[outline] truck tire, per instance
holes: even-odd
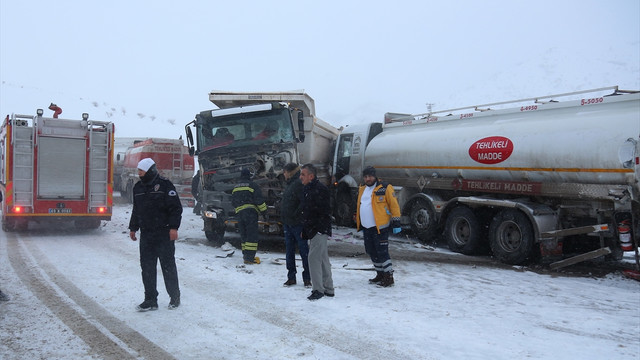
[[[342,192],[337,194],[337,196],[334,213],[336,224],[340,226],[353,227],[354,225],[354,213],[355,213],[352,199],[349,193]]]
[[[214,220],[206,219],[205,222],[205,235],[207,239],[216,245],[223,245],[224,241],[225,226],[223,222],[222,226],[218,224]]]
[[[431,202],[426,199],[419,199],[412,204],[410,211],[411,228],[414,235],[423,242],[431,241],[435,241],[435,237],[437,230],[437,224],[435,216],[435,211]]]
[[[490,226],[490,245],[494,256],[500,261],[507,264],[516,265],[523,265],[532,255],[534,240],[533,228],[528,218],[520,211],[512,209],[507,209],[498,213],[493,219]]]
[[[208,240],[217,245],[222,245],[224,242],[224,230],[215,230],[213,231],[205,231],[205,235],[207,239]]]
[[[24,231],[28,229],[29,221],[25,219],[15,218],[7,218],[3,220],[2,227],[4,231],[9,232],[20,231]]]
[[[2,223],[2,230],[6,232],[11,232],[15,231],[14,223],[12,220],[12,219],[7,218],[3,218]]]
[[[447,241],[448,246],[451,251],[468,255],[477,254],[481,246],[482,238],[482,229],[479,221],[473,210],[466,206],[458,206],[451,211],[447,217],[444,235]]]

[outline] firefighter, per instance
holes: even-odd
[[[383,287],[388,287],[394,284],[392,264],[388,248],[388,239],[390,230],[395,234],[401,232],[400,221],[400,209],[392,186],[388,183],[380,182],[376,175],[376,168],[369,166],[363,170],[364,184],[360,186],[357,204],[357,230],[363,229],[365,250],[372,260],[377,275],[368,281]]]
[[[235,186],[232,192],[232,202],[239,221],[239,226],[241,238],[241,242],[244,264],[260,264],[260,258],[255,256],[258,248],[258,215],[267,211],[267,207],[263,199],[261,190],[256,183],[251,180],[251,172],[246,168],[241,171],[240,181]]]
[[[166,289],[170,297],[169,309],[176,309],[180,304],[180,294],[177,271],[175,260],[175,241],[178,237],[178,229],[181,222],[182,206],[174,185],[167,179],[160,176],[153,160],[149,158],[144,158],[137,164],[138,171],[141,181],[137,182],[133,189],[133,208],[129,225],[131,240],[136,241],[136,231],[140,229],[140,261],[142,272],[142,278],[145,291],[145,301],[136,307],[138,311],[158,310],[157,299],[158,293],[156,288],[157,276],[156,270],[159,259]]]

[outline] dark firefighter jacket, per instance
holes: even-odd
[[[258,214],[266,211],[267,207],[263,199],[261,190],[256,183],[246,178],[241,178],[240,182],[236,184],[232,192],[232,205],[234,206],[236,214],[245,209],[254,209]]]

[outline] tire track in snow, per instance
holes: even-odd
[[[238,290],[224,281],[212,280],[210,286],[215,287],[216,291],[214,302],[222,303],[228,307],[236,309],[241,313],[246,313],[264,322],[280,328],[308,341],[326,346],[357,359],[370,359],[373,353],[375,358],[386,359],[401,359],[412,358],[406,353],[398,352],[391,348],[395,345],[385,343],[384,339],[380,343],[361,338],[359,334],[348,333],[333,325],[327,325],[319,327],[317,323],[310,321],[307,317],[287,312],[286,317],[273,315],[279,313],[280,307],[264,302],[258,304],[249,297],[238,296]],[[432,359],[428,355],[424,355],[425,360]],[[334,301],[330,298],[323,301]]]
[[[139,358],[158,359],[175,359],[173,356],[112,315],[80,290],[52,265],[41,252],[28,239],[23,239],[20,235],[12,233],[5,233],[7,253],[10,263],[17,275],[33,294],[97,354],[102,357],[110,359],[135,359]]]

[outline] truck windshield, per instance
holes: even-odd
[[[254,145],[273,144],[294,141],[294,133],[290,113],[287,108],[246,113],[215,117],[202,113],[197,125],[197,135],[198,147],[201,152],[219,148],[235,148]]]

